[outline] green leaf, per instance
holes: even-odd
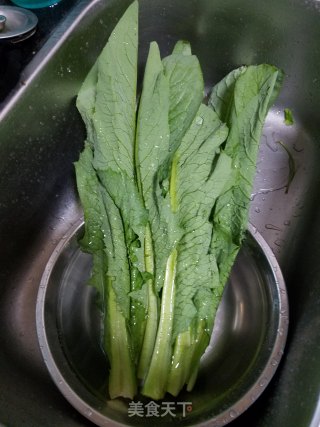
[[[174,332],[173,336],[176,337],[179,333],[187,330],[194,317],[198,314],[198,310],[194,303],[194,299],[198,289],[212,289],[214,283],[219,282],[215,259],[211,252],[210,246],[211,242],[212,226],[210,219],[211,210],[217,198],[222,192],[231,173],[231,160],[226,154],[219,152],[219,148],[225,141],[228,135],[228,129],[219,119],[217,115],[208,107],[201,105],[195,118],[176,153],[177,163],[177,181],[176,186],[179,221],[183,230],[183,235],[179,243],[176,282]]]
[[[169,98],[169,106],[164,109],[163,124],[166,130],[168,125],[170,136],[168,152],[161,164],[153,181],[153,199],[156,209],[150,205],[150,223],[154,244],[154,250],[156,254],[155,265],[156,288],[159,292],[163,283],[167,260],[183,233],[178,217],[172,204],[173,200],[169,193],[171,170],[173,163],[173,156],[196,113],[202,100],[204,84],[201,70],[197,57],[191,54],[191,49],[188,42],[178,42],[171,55],[162,60],[164,76],[168,82]]]
[[[138,4],[135,0],[129,7],[112,33],[98,60],[98,78],[96,88],[96,97],[93,123],[96,135],[94,158],[94,165],[96,169],[108,169],[125,172],[129,178],[134,178],[134,149],[137,75],[138,29]]]
[[[191,49],[188,42],[178,42],[171,55],[163,59],[164,72],[169,82],[169,90],[170,102],[169,115],[170,137],[170,145],[171,151],[174,151],[179,144],[182,138],[189,127],[202,101],[204,94],[204,83],[201,68],[198,60],[196,56],[191,54]]]
[[[223,79],[212,88],[211,94],[209,100],[209,105],[213,107],[214,111],[217,113],[220,118],[224,123],[228,123],[234,98],[234,93],[235,85],[238,79],[242,74],[246,72],[247,68],[245,65],[241,67],[236,69],[227,74]]]
[[[130,290],[130,283],[129,266],[126,256],[126,247],[124,239],[124,234],[119,211],[106,191],[101,185],[92,164],[93,156],[91,145],[87,143],[80,157],[79,161],[75,164],[77,183],[79,194],[84,211],[85,223],[85,232],[81,242],[82,249],[92,254],[93,258],[93,264],[90,284],[97,288],[100,296],[100,305],[105,313],[104,320],[104,330],[103,345],[110,361],[109,392],[112,397],[122,396],[132,398],[136,393],[137,387],[133,364],[133,350],[127,324],[130,312],[130,303],[128,294]]]
[[[85,229],[84,235],[81,240],[81,246],[84,251],[91,253],[104,248],[103,239],[103,217],[105,213],[104,205],[101,196],[99,183],[92,164],[93,158],[92,150],[89,143],[87,141],[79,159],[75,164],[77,187],[81,202],[84,211]]]
[[[76,104],[79,111],[86,126],[87,132],[87,139],[88,143],[92,146],[94,135],[93,125],[92,121],[95,110],[96,94],[96,88],[98,77],[98,63],[96,62],[88,74],[82,85],[77,98]]]
[[[138,185],[143,196],[145,204],[148,209],[154,209],[155,202],[154,197],[154,180],[160,166],[167,156],[169,147],[169,125],[168,121],[169,109],[169,85],[168,80],[164,75],[159,49],[157,43],[151,43],[144,75],[143,87],[138,110],[137,121],[137,128],[135,152],[135,159],[138,181]]]
[[[191,47],[189,42],[184,40],[179,40],[175,45],[172,53],[175,54],[191,55],[192,54]]]
[[[105,282],[107,271],[107,262],[104,250],[104,230],[108,229],[109,224],[104,221],[105,215],[105,208],[102,199],[99,183],[92,165],[93,156],[90,144],[86,143],[78,161],[75,164],[77,182],[77,186],[81,202],[84,212],[84,234],[80,241],[81,249],[93,255],[92,268],[89,284],[95,287],[99,293],[98,298],[99,305],[103,310],[105,287]]]
[[[283,78],[283,74],[278,68],[264,64],[257,66],[249,66],[235,71],[224,79],[213,89],[209,104],[230,129],[224,150],[227,155],[232,158],[232,174],[227,184],[225,192],[217,199],[212,214],[213,225],[212,252],[216,254],[221,280],[221,286],[223,286],[230,272],[231,267],[242,242],[248,221],[248,211],[256,167],[257,155],[264,121],[270,107],[278,94]]]
[[[105,208],[105,221],[109,223],[109,228],[104,231],[104,243],[107,260],[107,276],[110,277],[113,285],[117,302],[125,318],[129,319],[130,301],[128,295],[131,289],[130,286],[130,278],[129,263],[128,259],[124,228],[120,212],[104,187],[100,186],[101,190],[102,198]]]
[[[82,249],[87,252],[93,254],[93,275],[91,279],[91,284],[95,286],[103,297],[105,291],[102,287],[101,275],[105,274],[113,278],[114,283],[116,283],[115,291],[120,309],[125,317],[129,318],[129,307],[130,277],[126,243],[124,239],[124,231],[121,217],[118,209],[98,179],[96,172],[93,167],[93,152],[88,143],[81,154],[79,160],[75,165],[78,191],[84,211],[85,227],[84,235],[80,242]],[[103,258],[105,265],[100,262]],[[99,271],[101,267],[104,271]]]
[[[294,120],[292,111],[288,108],[285,108],[284,111],[284,121],[285,125],[290,126],[292,126],[294,124]]]
[[[103,171],[98,171],[98,175],[102,183],[112,200],[119,210],[126,235],[126,243],[131,246],[133,243],[132,252],[127,253],[134,255],[131,257],[132,265],[136,266],[142,273],[144,270],[144,248],[143,250],[145,228],[148,221],[148,215],[146,210],[143,205],[142,199],[134,182],[124,173],[112,171],[110,168]]]

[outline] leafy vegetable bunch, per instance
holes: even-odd
[[[109,391],[111,399],[119,396],[134,398],[140,382],[142,394],[159,400],[168,392],[176,396],[184,386],[191,390],[196,380],[200,359],[209,342],[215,315],[226,282],[244,236],[248,220],[248,209],[261,131],[268,111],[278,93],[282,79],[282,72],[270,65],[243,66],[231,72],[212,89],[208,103],[204,103],[204,82],[198,59],[192,53],[188,42],[178,40],[171,55],[161,59],[157,42],[151,42],[144,74],[141,96],[137,99],[138,17],[138,4],[135,0],[127,10],[113,31],[108,42],[83,84],[77,100],[77,105],[87,128],[87,139],[76,168],[77,185],[85,216],[85,233],[81,243],[83,250],[92,254],[93,262],[91,283],[99,290],[104,308],[104,322],[103,345],[110,364]]]

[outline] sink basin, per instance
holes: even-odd
[[[320,321],[319,310],[320,288],[320,222],[316,221],[320,213],[320,132],[318,113],[320,102],[320,53],[318,43],[320,39],[320,3],[315,0],[271,0],[257,4],[254,0],[140,0],[141,68],[145,62],[149,41],[158,40],[163,55],[169,53],[177,39],[188,39],[202,64],[206,83],[212,85],[232,69],[242,64],[269,62],[285,70],[286,78],[281,95],[268,116],[263,135],[251,205],[250,220],[268,243],[278,260],[286,281],[290,307],[290,323],[288,341],[282,361],[272,381],[257,401],[242,415],[232,422],[230,426],[280,427],[285,426],[318,427],[320,422]],[[82,215],[76,192],[73,165],[83,145],[85,130],[75,106],[75,97],[83,80],[106,41],[115,24],[130,2],[123,0],[82,0],[74,7],[24,71],[20,84],[0,112],[0,236],[1,240],[0,347],[0,424],[12,427],[88,427],[94,425],[73,408],[56,388],[45,366],[37,340],[35,316],[36,299],[42,274],[57,243]],[[295,123],[288,127],[284,122],[283,108],[291,108]]]

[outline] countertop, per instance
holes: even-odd
[[[64,18],[68,12],[79,0],[63,0],[59,3],[49,7],[38,9],[32,9],[32,11],[38,18],[38,23],[36,31],[31,37],[23,41],[16,43],[9,41],[0,40],[0,108],[3,103],[12,90],[18,84],[21,72],[47,40],[52,32],[56,27]],[[11,1],[0,0],[0,6],[6,5],[15,6]]]

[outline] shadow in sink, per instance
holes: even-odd
[[[284,359],[274,379],[258,401],[244,414],[231,424],[235,426],[316,426],[316,408],[320,390],[320,350],[319,287],[320,225],[317,219],[320,206],[320,171],[317,165],[320,161],[318,113],[320,102],[320,56],[317,42],[320,38],[320,12],[318,1],[274,0],[257,5],[254,0],[195,1],[141,0],[141,68],[144,62],[149,42],[154,39],[159,42],[163,55],[169,52],[177,38],[189,39],[203,66],[206,82],[211,85],[231,69],[243,63],[271,62],[285,70],[286,80],[280,99],[268,117],[262,141],[250,215],[251,221],[263,235],[278,258],[286,279],[290,302],[291,320],[288,343]],[[129,4],[128,0],[94,1],[88,5],[83,1],[76,5],[23,72],[24,83],[5,104],[0,115],[0,212],[1,260],[0,333],[1,339],[0,372],[2,386],[0,390],[0,421],[13,427],[55,426],[75,427],[92,425],[68,404],[52,383],[41,357],[36,336],[35,313],[36,296],[42,273],[56,243],[81,215],[75,188],[73,162],[78,156],[86,133],[75,107],[75,97],[81,84],[116,22]],[[293,112],[295,122],[293,126],[283,124],[283,109],[289,107]]]

